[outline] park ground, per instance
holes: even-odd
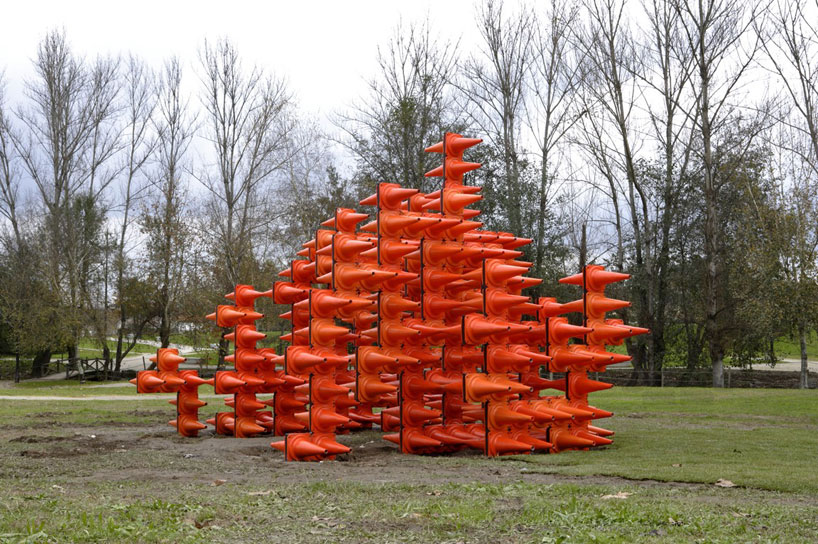
[[[372,542],[499,543],[538,542],[818,542],[818,395],[817,391],[674,388],[617,388],[594,395],[593,403],[617,413],[602,425],[617,432],[614,445],[592,451],[485,459],[473,453],[431,457],[399,455],[394,446],[370,431],[340,437],[354,451],[333,463],[286,463],[265,437],[242,440],[215,436],[207,430],[198,439],[182,439],[165,423],[174,411],[164,398],[135,397],[130,387],[34,383],[23,386],[0,385],[0,542]],[[218,410],[222,401],[210,397],[204,417]]]

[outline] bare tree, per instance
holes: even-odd
[[[128,285],[133,276],[133,262],[129,255],[131,243],[131,227],[134,221],[134,207],[146,186],[142,182],[147,164],[155,149],[156,141],[151,131],[151,121],[155,105],[154,84],[154,76],[144,62],[136,57],[130,56],[127,60],[126,68],[124,72],[124,82],[126,121],[123,133],[126,156],[121,191],[121,224],[119,229],[114,266],[116,277],[117,335],[115,361],[115,372],[119,374],[122,361],[135,345],[145,325],[151,312],[145,312],[142,318],[130,315],[127,295]],[[124,337],[130,319],[136,320],[129,340]],[[146,306],[151,306],[150,302],[145,301]]]
[[[642,5],[650,23],[640,36],[637,45],[640,51],[638,69],[632,74],[642,82],[642,92],[652,138],[657,145],[660,157],[654,166],[649,166],[642,174],[640,195],[645,194],[642,223],[644,234],[643,270],[638,279],[639,285],[635,290],[642,291],[641,303],[638,309],[640,324],[651,329],[652,333],[645,340],[647,365],[651,379],[654,383],[664,362],[665,348],[666,317],[668,302],[668,282],[672,264],[670,259],[672,230],[680,214],[679,197],[689,186],[687,182],[695,133],[691,128],[695,118],[682,108],[681,101],[690,91],[690,72],[693,60],[693,53],[686,49],[679,49],[677,45],[683,37],[680,19],[670,0],[649,0]]]
[[[177,57],[167,61],[162,72],[158,78],[154,97],[145,100],[156,99],[152,120],[156,136],[157,170],[152,178],[148,208],[143,211],[140,221],[143,231],[146,235],[150,276],[156,288],[155,299],[160,322],[159,333],[161,347],[169,346],[173,313],[181,289],[185,262],[185,245],[190,232],[186,184],[184,178],[186,170],[186,155],[194,133],[194,120],[189,112],[188,102],[181,91],[182,67]]]
[[[818,308],[815,303],[818,298],[818,179],[814,165],[804,159],[811,156],[811,142],[808,134],[799,124],[798,115],[774,127],[772,137],[777,150],[775,169],[778,183],[778,201],[781,209],[772,227],[773,233],[765,232],[766,238],[777,240],[778,260],[783,270],[784,288],[772,292],[768,304],[780,309],[783,332],[795,332],[799,342],[801,365],[799,387],[809,388],[809,371],[807,347],[809,331],[818,323]],[[778,304],[781,299],[786,300],[786,304]]]
[[[4,72],[0,71],[0,215],[7,221],[12,233],[7,233],[5,224],[0,226],[0,251],[7,265],[22,261],[17,257],[23,247],[23,243],[18,216],[19,186],[19,176],[16,166],[11,133],[12,129],[6,106],[6,85]],[[12,294],[17,286],[7,282],[16,274],[3,274],[5,266],[0,271],[3,276],[8,276],[0,287],[0,319],[9,326],[16,356],[15,381],[20,380],[20,357],[22,334],[20,308],[15,306],[18,302]]]
[[[11,121],[7,110],[5,94],[6,88],[5,76],[4,72],[0,72],[0,213],[8,222],[12,230],[12,240],[18,248],[21,244],[21,234],[18,216],[19,194],[19,173],[16,163],[15,151],[13,146]]]
[[[770,11],[769,27],[777,30],[773,33],[758,25],[756,29],[761,38],[760,43],[773,70],[777,75],[792,104],[797,120],[792,126],[806,134],[808,145],[800,155],[818,176],[818,24],[815,19],[815,13],[808,13],[809,7],[797,0],[779,0]],[[791,151],[800,151],[795,145]],[[818,0],[813,8],[818,10]]]
[[[801,360],[800,387],[808,387],[807,333],[816,320],[814,305],[816,278],[815,260],[817,227],[815,221],[815,200],[818,189],[818,27],[808,5],[798,1],[780,0],[771,6],[769,26],[764,28],[757,25],[766,62],[783,87],[787,100],[779,119],[779,138],[775,139],[781,155],[782,199],[792,211],[789,243],[785,247],[787,277],[793,286],[787,307],[799,339]],[[812,10],[818,8],[817,1]]]
[[[317,121],[302,120],[292,132],[287,144],[289,159],[278,176],[272,213],[275,217],[275,232],[268,238],[276,244],[275,257],[280,262],[287,262],[298,251],[302,249],[301,244],[312,235],[317,225],[334,214],[336,207],[355,207],[357,202],[334,168],[332,155],[329,149],[329,141],[322,133]]]
[[[50,277],[50,288],[61,295],[65,324],[72,329],[73,340],[69,343],[69,356],[74,360],[86,303],[87,281],[95,249],[88,226],[99,222],[89,215],[103,213],[101,198],[114,177],[106,167],[117,152],[115,127],[118,61],[110,58],[99,58],[91,64],[73,54],[63,33],[51,30],[39,45],[34,65],[36,76],[25,85],[31,107],[19,109],[17,113],[26,134],[14,139],[15,149],[19,154],[27,174],[34,181],[44,209],[47,238],[46,259]]]
[[[568,133],[584,113],[577,107],[576,90],[581,75],[582,53],[570,43],[570,27],[580,14],[577,4],[551,2],[541,16],[534,20],[533,28],[531,72],[529,82],[530,99],[526,104],[528,125],[537,143],[540,167],[537,209],[537,221],[534,239],[534,269],[540,278],[544,274],[547,228],[546,221],[554,216],[549,207],[559,189],[555,184],[557,170],[567,159],[560,152],[560,147],[567,139]]]
[[[619,192],[616,181],[623,173],[628,187],[624,192],[629,210],[630,225],[634,239],[635,257],[637,268],[643,264],[643,232],[642,219],[647,216],[645,195],[636,174],[635,158],[634,111],[641,91],[634,76],[639,61],[630,31],[624,0],[593,0],[586,3],[586,11],[589,18],[588,24],[579,36],[580,41],[586,45],[586,69],[583,79],[586,89],[586,95],[591,97],[592,102],[588,105],[601,115],[587,115],[582,121],[590,125],[586,139],[587,144],[595,147],[591,153],[600,172],[609,182],[612,198]],[[617,265],[622,267],[623,249],[618,248]]]
[[[757,37],[750,37],[747,31],[759,14],[758,4],[723,0],[674,0],[674,9],[679,14],[684,36],[681,46],[692,53],[693,59],[690,76],[693,87],[693,106],[687,110],[690,116],[695,112],[696,123],[695,127],[701,140],[702,183],[705,213],[704,221],[706,314],[705,333],[713,371],[713,386],[723,388],[723,363],[727,338],[722,334],[724,302],[723,295],[724,270],[722,255],[724,241],[720,231],[721,213],[719,206],[719,192],[729,176],[719,165],[714,149],[720,134],[727,125],[733,114],[739,88],[759,48]],[[739,145],[746,151],[752,144],[752,132]]]
[[[520,140],[525,99],[525,83],[531,60],[531,33],[532,17],[525,10],[508,17],[503,13],[502,3],[495,0],[486,0],[477,7],[477,22],[483,43],[481,53],[471,57],[464,63],[458,85],[470,123],[479,128],[499,155],[502,165],[501,177],[503,186],[495,195],[503,195],[507,200],[504,211],[509,229],[516,233],[528,232],[529,226],[523,224],[523,179],[521,175],[522,150]]]
[[[378,47],[377,60],[380,74],[369,82],[369,96],[363,104],[354,106],[351,112],[339,115],[334,121],[345,136],[338,141],[355,156],[361,170],[369,180],[397,182],[407,187],[415,187],[431,193],[433,181],[424,177],[424,173],[434,168],[439,158],[424,152],[424,148],[440,139],[442,132],[457,131],[459,123],[448,90],[457,62],[457,43],[444,42],[432,35],[431,23],[427,20],[419,24],[398,25],[385,48]],[[371,193],[374,187],[362,187],[362,192]]]
[[[221,288],[229,290],[240,280],[246,281],[254,276],[255,261],[254,246],[256,237],[270,226],[268,189],[274,175],[287,161],[286,144],[294,119],[286,113],[291,100],[284,81],[266,74],[262,69],[255,67],[245,73],[237,49],[226,39],[211,45],[206,42],[200,54],[202,67],[202,96],[206,117],[206,137],[213,147],[214,163],[197,175],[209,193],[209,211],[211,220],[214,258],[219,262]]]
[[[654,260],[653,247],[650,243],[652,229],[650,196],[643,177],[638,174],[637,154],[641,145],[642,122],[639,117],[643,93],[641,83],[644,65],[629,22],[631,15],[624,0],[590,0],[585,3],[586,24],[577,31],[576,40],[584,52],[584,67],[581,96],[588,114],[581,119],[579,137],[589,162],[605,182],[603,192],[610,198],[616,234],[615,268],[624,269],[627,250],[630,274],[635,277],[631,285],[637,305],[639,325],[650,326],[653,320],[649,286],[651,282],[648,271]],[[627,341],[628,351],[633,358],[635,377],[644,377],[643,370],[648,369],[648,380],[654,380],[656,360],[648,352],[645,336]],[[621,310],[620,315],[627,320],[627,311]]]

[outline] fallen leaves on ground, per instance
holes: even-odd
[[[626,499],[633,494],[629,492],[616,492],[618,493],[604,495],[600,498],[605,499]]]

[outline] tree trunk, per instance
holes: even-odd
[[[807,352],[807,331],[806,324],[802,321],[798,325],[801,361],[799,388],[804,389],[809,389],[809,372]]]
[[[723,358],[719,356],[719,358],[712,360],[712,383],[713,387],[720,388],[724,388],[724,371]]]
[[[224,329],[222,333],[219,343],[218,354],[217,369],[220,370],[224,368],[225,362],[224,360],[225,356],[229,354],[229,341],[223,337],[227,334],[228,330]]]
[[[702,88],[701,107],[701,128],[703,144],[705,215],[704,233],[706,276],[705,282],[706,294],[706,313],[705,330],[712,366],[712,387],[724,387],[723,366],[723,350],[718,323],[720,285],[720,246],[718,236],[718,209],[714,162],[712,151],[712,137],[709,106],[709,73],[702,62],[701,67]]]
[[[162,348],[167,348],[169,345],[169,339],[171,326],[170,321],[169,309],[166,304],[162,311],[159,331],[160,339],[160,344]]]
[[[42,377],[45,369],[50,361],[51,357],[51,353],[50,349],[47,349],[36,353],[33,359],[32,366],[32,371],[31,373],[32,377]]]
[[[545,248],[544,237],[545,239],[545,220],[547,200],[548,178],[548,173],[547,150],[543,156],[540,184],[539,205],[538,209],[539,213],[537,220],[536,241],[535,268],[538,277],[543,278],[543,267]],[[539,287],[536,288],[537,298],[541,292]]]
[[[124,326],[122,317],[121,316],[117,336],[116,352],[115,359],[115,367],[114,371],[117,376],[119,376],[121,371],[121,364],[123,357],[123,328]]]
[[[109,373],[111,369],[111,353],[109,348],[106,343],[103,347],[103,354],[102,352],[104,362],[103,379],[106,382],[109,378]]]

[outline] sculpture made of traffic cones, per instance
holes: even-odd
[[[268,292],[239,284],[227,297],[236,305],[221,305],[209,318],[231,331],[224,335],[237,349],[224,359],[235,368],[216,373],[216,392],[231,395],[227,403],[233,411],[220,413],[214,420],[217,432],[243,437],[268,432],[285,437],[270,444],[292,461],[317,461],[350,452],[336,437],[356,429],[378,426],[406,454],[444,453],[470,447],[492,456],[610,445],[612,432],[592,424],[613,414],[588,404],[588,396],[611,386],[590,375],[628,357],[605,349],[646,331],[605,315],[626,309],[630,303],[605,296],[604,287],[628,277],[593,265],[560,282],[582,287],[583,298],[563,304],[545,297],[533,302],[524,292],[543,280],[526,276],[533,263],[523,261],[521,248],[532,241],[512,233],[484,231],[472,206],[482,199],[480,188],[466,185],[464,180],[481,165],[464,159],[464,152],[481,141],[450,133],[426,151],[443,155],[440,165],[425,175],[443,180],[439,188],[427,194],[392,183],[383,183],[360,204],[374,207],[371,214],[341,207],[317,229],[292,262]],[[262,297],[290,307],[280,316],[291,321],[291,330],[280,339],[291,344],[280,354],[256,346],[265,336],[254,327],[261,315],[253,306]],[[142,372],[135,381],[140,392],[180,391],[188,385],[175,369]],[[196,408],[200,401],[186,393],[176,401],[187,411]],[[182,412],[175,422],[189,433],[198,432]],[[272,399],[258,399],[260,393],[273,393]],[[166,355],[169,366],[182,361]],[[581,314],[581,320],[562,316],[571,313]],[[547,380],[542,371],[559,374]]]

